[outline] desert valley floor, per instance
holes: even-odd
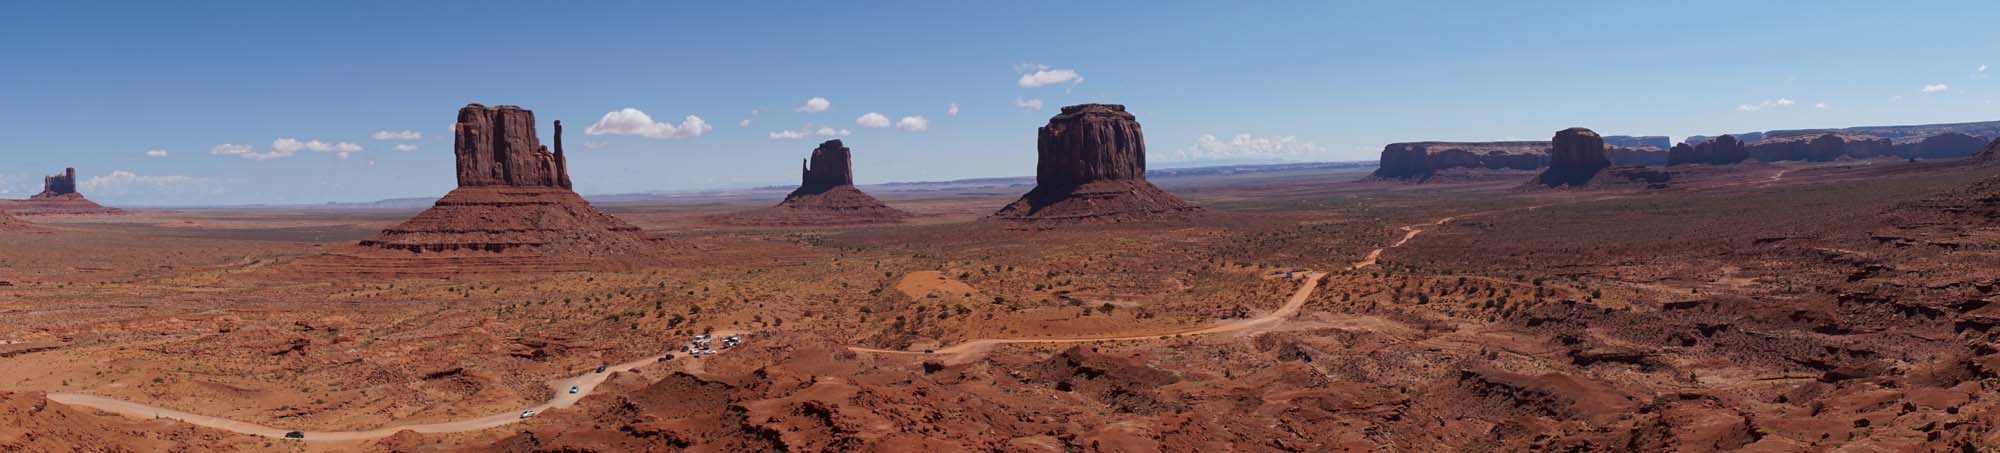
[[[643,229],[658,259],[593,271],[405,275],[303,263],[408,219],[416,209],[260,209],[140,210],[123,215],[37,215],[0,232],[0,446],[29,450],[547,451],[554,450],[1200,451],[1713,450],[1775,451],[1956,449],[1999,444],[2000,324],[2000,187],[1995,166],[1967,161],[1844,160],[1839,162],[1676,166],[1670,187],[1575,190],[1523,189],[1530,172],[1467,171],[1421,184],[1368,179],[1366,167],[1312,166],[1152,178],[1161,188],[1205,209],[1185,220],[1039,228],[983,219],[1028,188],[1018,181],[949,186],[875,186],[870,193],[912,215],[905,224],[840,227],[749,227],[710,222],[717,216],[769,206],[780,193],[760,192],[597,202],[599,208]],[[692,359],[679,349],[702,333],[743,336],[743,345]]]

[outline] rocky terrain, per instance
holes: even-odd
[[[1084,104],[1065,107],[1038,131],[1036,188],[994,213],[993,218],[1009,221],[1039,223],[1084,223],[1115,222],[1172,217],[1200,210],[1146,181],[1145,143],[1139,123],[1121,104]]]
[[[16,215],[59,215],[110,214],[123,212],[117,209],[104,207],[84,197],[77,189],[76,172],[74,168],[66,168],[63,173],[44,177],[44,190],[25,200],[10,200],[0,201],[0,209]]]
[[[1948,132],[1942,134],[1924,137],[1919,140],[1908,140],[1896,143],[1894,153],[1899,156],[1914,159],[1946,159],[1967,157],[1977,154],[1988,142],[1989,138],[1955,132]]]
[[[1823,162],[1844,158],[1860,159],[1878,157],[1893,156],[1893,146],[1889,139],[1864,135],[1831,133],[1811,134],[1773,134],[1765,134],[1763,139],[1746,144],[1745,148],[1750,158],[1764,162],[1795,161]]]
[[[802,164],[802,181],[800,186],[789,194],[776,207],[715,217],[716,222],[728,224],[783,226],[812,225],[840,225],[896,223],[908,218],[911,214],[890,207],[856,188],[853,181],[851,150],[839,140],[829,140],[819,145]]]
[[[402,273],[555,270],[589,266],[628,257],[643,256],[651,249],[639,228],[600,211],[572,191],[561,140],[561,123],[555,122],[555,152],[549,152],[537,138],[533,112],[513,106],[487,107],[472,103],[461,109],[454,127],[458,188],[438,200],[432,208],[353,247],[304,262],[304,268],[323,272]]]

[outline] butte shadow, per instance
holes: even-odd
[[[579,270],[620,268],[647,261],[654,251],[641,229],[596,209],[573,191],[561,142],[561,123],[555,122],[555,151],[551,153],[538,140],[533,112],[514,106],[487,107],[471,103],[460,110],[454,132],[458,187],[436,202],[432,208],[353,247],[300,261],[307,270],[355,273],[421,274]]]
[[[1029,224],[1081,224],[1180,219],[1202,210],[1160,189],[1146,180],[1145,143],[1140,125],[1122,104],[1083,104],[1065,107],[1038,131],[1037,187],[989,217],[1001,221]]]
[[[802,165],[802,184],[776,206],[745,212],[710,217],[708,221],[721,224],[755,226],[826,226],[900,223],[913,215],[907,212],[892,208],[855,187],[853,181],[851,150],[840,140],[827,140],[814,149]]]

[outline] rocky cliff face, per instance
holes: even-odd
[[[1893,155],[1893,146],[1888,139],[1873,136],[1831,133],[1813,135],[1768,135],[1762,140],[1746,145],[1748,156],[1763,162],[1792,161],[1810,161],[1819,162],[1836,160],[1842,157],[1865,158]]]
[[[1592,182],[1607,168],[1611,167],[1610,152],[1599,135],[1589,129],[1577,127],[1558,131],[1552,139],[1549,167],[1534,179],[1531,184],[1552,187],[1597,185]],[[1644,183],[1650,186],[1664,186],[1668,175],[1661,171],[1650,171],[1635,167],[1621,167],[1614,175],[1621,179]]]
[[[1669,164],[1669,150],[1662,147],[1647,146],[1633,147],[1623,147],[1607,143],[1608,151],[1608,158],[1612,165],[1625,166],[1662,166]]]
[[[1669,165],[1696,164],[1720,165],[1737,163],[1747,159],[1748,155],[1743,143],[1732,135],[1723,135],[1710,140],[1702,141],[1692,145],[1685,142],[1676,146],[1669,156]]]
[[[460,109],[454,133],[459,187],[511,186],[516,187],[549,187],[570,188],[565,158],[561,153],[559,123],[557,127],[557,152],[552,154],[538,140],[533,112],[519,107],[506,105],[490,108],[474,103]]]
[[[1122,104],[1084,104],[1065,107],[1043,127],[1039,129],[1038,146],[1037,185],[1049,187],[1072,187],[1095,181],[1116,180],[1145,180],[1145,146],[1140,125]]]
[[[844,146],[841,140],[828,140],[817,147],[804,162],[802,170],[802,181],[800,190],[813,189],[825,189],[837,186],[853,186],[853,179],[850,149]]]
[[[77,193],[76,170],[72,168],[66,168],[63,173],[44,177],[44,190],[31,198],[48,198]]]
[[[1552,141],[1550,168],[1568,170],[1594,170],[1609,166],[1610,162],[1603,139],[1596,133],[1588,129],[1579,127],[1558,131]]]
[[[1124,106],[1112,104],[1085,104],[1065,107],[1038,131],[1037,186],[1022,198],[996,212],[995,218],[1019,221],[1087,222],[1133,220],[1193,211],[1198,209],[1148,183],[1145,179],[1145,147],[1140,125]]]
[[[1602,138],[1606,144],[1614,148],[1622,148],[1639,149],[1648,147],[1665,150],[1672,146],[1671,138],[1665,136],[1604,136]]]
[[[1923,159],[1945,159],[1971,156],[1978,153],[1988,142],[1985,138],[1968,134],[1952,132],[1926,137],[1919,140],[1896,144],[1895,154],[1901,157]]]

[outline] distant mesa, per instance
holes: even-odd
[[[1986,138],[1965,133],[1951,132],[1923,138],[1922,140],[1896,144],[1896,154],[1902,157],[1917,159],[1947,159],[1968,157],[1980,153],[1989,142]]]
[[[1552,142],[1545,141],[1446,142],[1440,141],[1392,143],[1385,146],[1380,156],[1380,168],[1372,175],[1378,178],[1418,181],[1428,180],[1440,172],[1453,169],[1537,171],[1549,167]],[[1664,165],[1668,162],[1667,136],[1612,136],[1603,138],[1608,149],[1607,157],[1615,165],[1635,166]]]
[[[774,207],[748,212],[718,216],[710,219],[717,223],[765,226],[807,226],[897,223],[911,217],[910,213],[892,208],[855,187],[853,182],[852,151],[840,140],[829,140],[819,145],[801,165],[802,180],[800,186]]]
[[[1747,159],[1749,155],[1743,143],[1736,136],[1724,134],[1711,140],[1707,140],[1691,145],[1685,142],[1675,146],[1669,153],[1669,165],[1702,164],[1717,165],[1734,164]]]
[[[75,168],[67,168],[61,173],[44,177],[44,190],[24,200],[10,200],[0,204],[0,208],[12,214],[22,216],[45,215],[92,214],[107,214],[124,212],[118,209],[104,207],[86,198],[79,192]]]
[[[1631,166],[1614,167],[1610,157],[1610,152],[1601,136],[1587,128],[1576,127],[1558,131],[1553,138],[1548,168],[1534,178],[1533,184],[1548,187],[1579,187],[1624,185],[1632,183],[1639,183],[1651,187],[1663,187],[1669,178],[1667,172]]]
[[[1016,201],[1000,209],[992,217],[1000,220],[1036,223],[1103,223],[1172,218],[1196,212],[1200,209],[1152,185],[1145,177],[1145,146],[1141,126],[1122,104],[1083,104],[1064,107],[1039,130],[1036,187]]]
[[[489,107],[471,103],[459,111],[454,146],[459,187],[438,200],[432,208],[361,243],[356,248],[309,261],[310,267],[331,271],[402,273],[444,273],[478,271],[560,270],[597,265],[645,254],[649,243],[639,228],[599,211],[573,192],[561,139],[562,125],[555,122],[555,149],[552,154],[537,138],[533,112],[514,106]]]
[[[1865,135],[1829,132],[1825,133],[1787,134],[1766,134],[1764,139],[1746,145],[1749,158],[1764,162],[1795,161],[1824,162],[1847,158],[1866,158],[1893,156],[1893,147],[1889,139]]]

